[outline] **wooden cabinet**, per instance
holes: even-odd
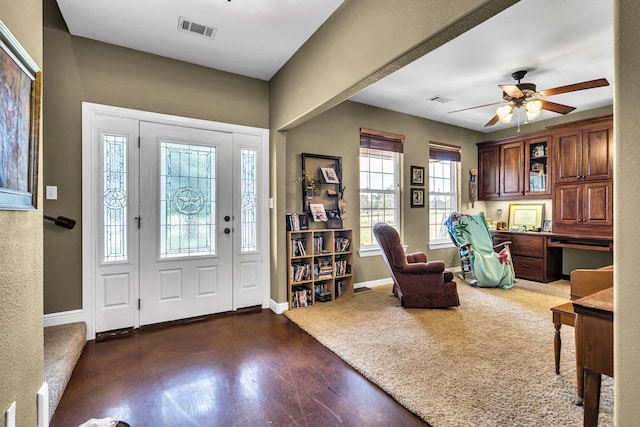
[[[517,141],[500,145],[500,198],[511,198],[522,197],[524,194],[524,177],[523,173],[524,159],[524,145],[522,141]]]
[[[556,185],[553,209],[553,230],[559,232],[572,232],[585,234],[612,235],[613,229],[613,183],[610,179],[606,181],[565,184]]]
[[[553,205],[553,232],[611,236],[613,232],[613,125],[611,116],[605,117],[577,122],[567,125],[553,127],[556,160],[555,171]]]
[[[525,196],[544,196],[550,198],[552,193],[552,189],[550,177],[552,166],[551,162],[549,162],[551,145],[549,136],[526,139],[524,148],[525,156],[525,176],[524,180],[525,190],[524,192]]]
[[[546,283],[558,279],[561,275],[562,271],[562,253],[560,248],[552,248],[547,246],[547,240],[548,236],[544,234],[527,232],[517,233],[492,231],[494,245],[506,241],[511,241],[510,247],[514,269],[516,277]]]
[[[479,176],[478,183],[478,200],[495,200],[499,198],[500,194],[499,181],[500,183],[500,147],[497,145],[489,145],[487,146],[479,146],[478,151],[478,162]]]
[[[551,147],[550,134],[539,132],[534,134],[529,134],[525,139],[520,136],[485,142],[478,144],[478,200],[508,200],[538,198],[551,198],[550,166],[548,160]]]
[[[289,307],[294,308],[309,306],[319,303],[333,301],[341,297],[353,296],[352,253],[352,231],[348,229],[338,229],[334,230],[304,230],[287,232],[287,259],[289,270],[287,283]]]
[[[554,135],[555,141],[555,157],[557,161],[555,177],[555,184],[569,182],[613,179],[613,125],[610,117],[590,124],[575,124],[569,129],[558,128]]]

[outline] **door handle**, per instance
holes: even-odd
[[[229,222],[231,218],[230,219],[230,215],[229,217],[228,215],[224,217],[225,222]]]
[[[225,228],[224,231],[224,233],[228,235],[228,233],[229,235],[231,231],[230,228]]]

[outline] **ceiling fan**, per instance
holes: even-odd
[[[604,78],[582,82],[540,91],[536,91],[536,85],[532,83],[521,83],[522,78],[527,74],[527,70],[519,70],[511,74],[512,78],[517,81],[517,84],[505,85],[498,85],[503,91],[503,101],[452,111],[449,113],[452,113],[499,104],[507,104],[497,108],[496,113],[493,118],[486,123],[485,127],[491,126],[500,121],[504,123],[510,123],[514,110],[523,106],[528,120],[533,120],[539,116],[542,110],[546,110],[562,114],[567,114],[575,109],[575,107],[555,103],[541,98],[561,94],[576,91],[600,87],[609,85],[609,82]]]

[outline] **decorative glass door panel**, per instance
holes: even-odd
[[[170,142],[161,142],[160,167],[160,254],[161,258],[170,258],[187,256],[207,256],[216,255],[216,148],[203,146],[182,144]]]

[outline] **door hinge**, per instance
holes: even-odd
[[[142,137],[138,136],[138,148],[140,148],[141,144],[141,138]]]
[[[141,308],[141,299],[139,299],[137,300],[138,310],[142,309]]]

